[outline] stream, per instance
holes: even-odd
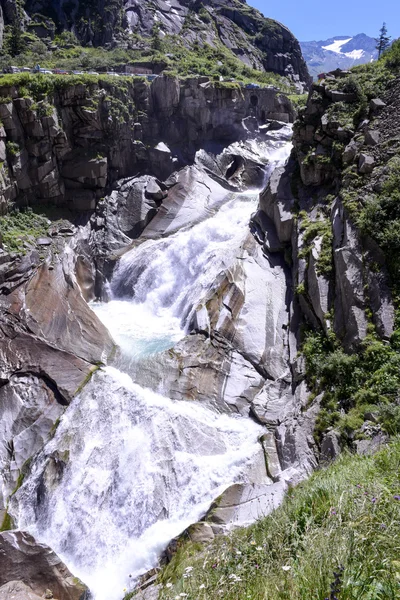
[[[196,307],[207,294],[218,276],[232,264],[248,231],[249,221],[258,204],[258,191],[244,193],[227,193],[224,202],[203,220],[172,235],[158,239],[148,239],[122,256],[109,284],[110,302],[93,304],[93,309],[110,331],[120,348],[119,356],[113,364],[98,371],[66,410],[52,439],[35,459],[30,473],[18,493],[19,527],[31,531],[38,540],[49,544],[65,562],[72,572],[88,585],[95,600],[120,600],[138,576],[156,565],[158,556],[170,540],[204,515],[211,503],[222,491],[235,482],[246,482],[253,461],[260,449],[258,440],[264,429],[249,418],[217,413],[197,402],[170,400],[167,389],[152,391],[136,384],[131,377],[135,363],[144,360],[170,348],[186,335]],[[291,147],[289,130],[285,140],[282,134],[269,142],[267,175],[288,158]]]

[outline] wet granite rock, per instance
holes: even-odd
[[[36,600],[35,595],[43,597],[49,589],[57,600],[85,600],[88,596],[88,590],[79,580],[72,575],[66,566],[48,546],[39,543],[27,532],[16,530],[0,533],[0,596],[5,593],[6,588],[9,592],[13,589],[19,593],[26,592],[32,595],[31,599],[25,596],[23,600]]]

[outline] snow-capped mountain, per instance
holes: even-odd
[[[315,78],[319,73],[330,71],[337,68],[347,69],[355,65],[369,62],[377,59],[378,54],[375,47],[376,43],[375,39],[363,34],[359,34],[353,37],[349,36],[337,36],[324,41],[300,42],[304,58],[307,63],[310,74]]]

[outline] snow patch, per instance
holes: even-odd
[[[353,50],[352,52],[344,53],[345,56],[349,58],[354,60],[358,60],[362,58],[365,54],[364,50],[360,49],[361,50]]]
[[[331,44],[327,46],[326,46],[321,47],[325,50],[342,54],[341,50],[342,46],[343,46],[352,40],[354,38],[347,38],[349,39],[341,40],[336,40]]]

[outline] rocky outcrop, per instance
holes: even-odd
[[[240,1],[228,0],[207,0],[201,3],[184,0],[174,0],[167,2],[160,0],[117,0],[110,6],[103,0],[79,1],[75,3],[73,11],[64,3],[59,0],[52,2],[45,0],[28,0],[25,7],[29,15],[39,14],[47,16],[58,29],[73,30],[83,45],[88,45],[112,47],[119,46],[146,49],[154,42],[154,38],[159,39],[166,35],[178,36],[183,46],[201,53],[204,44],[216,49],[222,43],[234,60],[239,58],[245,66],[263,71],[271,71],[290,78],[301,89],[309,85],[311,81],[298,41],[289,30],[278,22],[266,18],[257,10]],[[141,36],[141,43],[137,43],[137,35]]]
[[[14,598],[18,600],[37,600],[37,598],[56,598],[60,600],[85,600],[88,596],[88,590],[79,580],[72,575],[66,566],[49,547],[38,543],[29,533],[20,531],[0,532],[0,598],[5,599]]]
[[[106,329],[86,303],[83,295],[88,293],[88,276],[84,277],[85,254],[72,246],[61,237],[51,241],[44,251],[47,256],[40,259],[37,251],[33,251],[22,259],[3,264],[3,293],[0,297],[1,314],[0,319],[0,436],[2,443],[0,450],[0,473],[2,485],[0,492],[0,509],[4,508],[31,457],[50,439],[57,421],[73,397],[82,387],[99,365],[104,363],[113,351],[114,343]]]
[[[55,79],[53,92],[37,101],[28,97],[20,98],[18,87],[0,87],[0,97],[6,98],[0,105],[0,148],[1,170],[0,214],[5,213],[9,204],[30,205],[38,203],[64,204],[76,211],[92,210],[117,179],[146,171],[164,180],[181,166],[194,160],[196,150],[209,142],[230,143],[255,134],[246,127],[246,119],[251,115],[256,128],[272,119],[289,122],[295,117],[289,100],[272,89],[247,90],[236,85],[225,87],[206,78],[180,79],[162,75],[150,85],[140,80],[116,85],[101,77],[91,85]]]

